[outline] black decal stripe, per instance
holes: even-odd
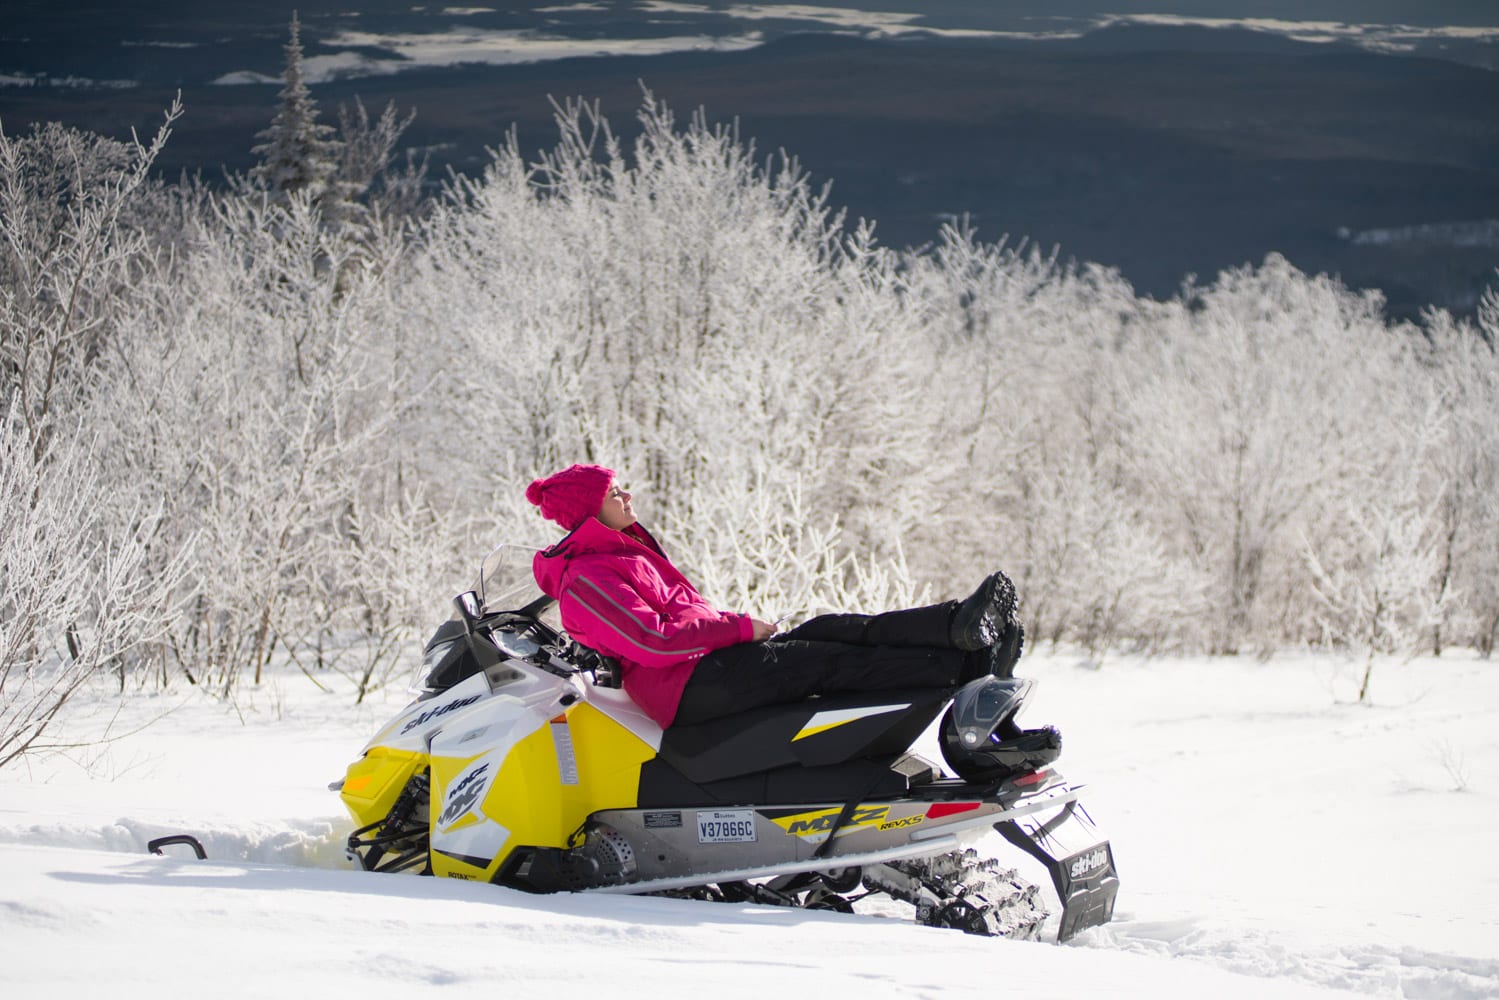
[[[487,869],[491,863],[492,859],[487,859],[475,857],[444,851],[437,849],[433,849],[433,853],[442,855],[446,857],[477,868],[483,870]]]

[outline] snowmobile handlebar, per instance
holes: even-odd
[[[594,686],[615,689],[622,687],[621,664],[615,659],[574,642],[569,651],[569,658],[578,665],[580,669],[591,674]]]
[[[544,595],[516,611],[484,612],[482,602],[476,592],[468,591],[454,597],[453,603],[471,643],[478,634],[485,634],[496,648],[509,658],[528,662],[556,676],[570,677],[580,673],[588,673],[596,687],[619,688],[623,684],[619,661],[574,642],[569,642],[566,648],[545,640],[539,641],[526,633],[539,626],[545,636],[552,634],[540,621],[538,616],[556,601]]]
[[[529,607],[516,612],[500,612],[475,622],[476,630],[485,633],[498,649],[508,657],[530,663],[557,676],[570,677],[579,674],[589,674],[595,686],[617,688],[621,686],[621,673],[618,661],[575,642],[570,642],[564,647],[557,642],[539,640],[526,633],[540,623],[528,612]]]

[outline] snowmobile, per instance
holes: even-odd
[[[1111,919],[1118,883],[1112,850],[1079,799],[1079,788],[1054,769],[1062,741],[1054,727],[1022,731],[1014,720],[1034,682],[986,676],[952,691],[925,689],[821,697],[663,731],[619,688],[618,663],[574,643],[549,619],[553,601],[537,594],[529,569],[534,549],[504,545],[484,560],[477,588],[454,598],[455,613],[428,641],[416,681],[417,698],[383,727],[334,785],[358,826],[348,839],[347,856],[365,871],[418,873],[490,882],[531,892],[580,891],[756,902],[853,912],[853,903],[879,893],[911,905],[920,924],[1021,939],[1039,938],[1051,913],[1039,887],[972,845],[995,833],[1045,866],[1060,903],[1058,941]],[[951,774],[910,749],[941,714],[939,749]]]

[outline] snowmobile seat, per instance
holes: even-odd
[[[659,756],[689,780],[697,783],[712,782],[784,767],[820,767],[873,758],[888,763],[903,754],[937,716],[951,695],[943,689],[914,688],[882,692],[833,695],[766,707],[692,725],[670,727],[663,732]]]
[[[904,797],[924,786],[940,784],[941,773],[939,767],[915,754],[901,754],[896,760],[859,758],[838,764],[808,767],[795,765],[702,783],[692,782],[660,757],[641,766],[637,803],[639,808],[685,808],[711,806],[723,807],[750,803],[823,803],[844,801],[853,789],[868,797]]]

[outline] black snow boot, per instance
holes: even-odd
[[[989,673],[997,677],[1008,679],[1013,677],[1015,666],[1022,654],[1024,645],[1024,627],[1022,623],[1013,620],[1005,624],[1004,634],[988,651]]]
[[[1006,627],[1014,623],[1015,613],[1015,590],[1013,584],[1003,572],[996,572],[984,580],[975,592],[959,604],[953,616],[950,628],[950,639],[954,648],[969,651],[976,651],[991,647],[1004,638]]]

